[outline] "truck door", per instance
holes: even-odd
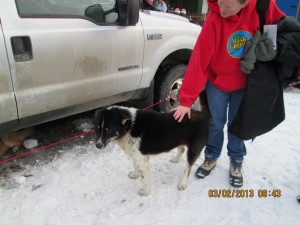
[[[18,121],[17,120],[18,118],[16,104],[14,94],[13,92],[12,81],[10,74],[9,63],[8,64],[7,54],[4,41],[1,22],[0,23],[0,125],[1,123],[0,130],[0,134],[3,133],[7,132],[9,130],[17,128]]]
[[[277,0],[277,2],[276,2],[279,8],[288,16],[292,16],[297,18],[300,23],[299,9],[300,11],[300,0]]]
[[[142,75],[143,31],[141,24],[134,26],[123,27],[117,25],[118,14],[116,10],[116,0],[18,0],[5,2],[1,7],[0,12],[5,15],[3,22],[3,27],[12,73],[14,87],[21,125],[32,124],[31,118],[39,114],[39,122],[49,120],[52,116],[57,119],[57,114],[64,116],[87,110],[128,99],[138,87]]]

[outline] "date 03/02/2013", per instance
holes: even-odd
[[[262,198],[270,198],[268,197],[276,198],[280,198],[281,196],[281,190],[279,189],[275,189],[271,190],[263,189],[256,190],[250,189],[209,189],[208,192],[208,197],[213,198],[251,198],[255,197]]]

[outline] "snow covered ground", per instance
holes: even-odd
[[[25,165],[25,170],[14,173],[5,182],[12,184],[8,187],[0,187],[0,224],[7,225],[199,225],[203,224],[210,225],[231,225],[235,224],[244,225],[262,225],[266,224],[287,225],[299,224],[300,204],[295,200],[300,191],[300,89],[291,89],[285,92],[286,120],[272,131],[258,138],[253,142],[246,142],[248,153],[243,166],[244,174],[244,185],[242,189],[233,189],[228,182],[228,175],[229,161],[224,148],[216,168],[209,177],[202,180],[197,179],[194,174],[196,169],[203,161],[203,152],[194,167],[186,190],[179,193],[176,187],[185,167],[184,158],[177,164],[169,163],[169,159],[175,155],[176,151],[151,158],[152,184],[152,191],[149,197],[141,197],[136,194],[140,186],[140,180],[130,180],[127,175],[132,168],[132,163],[117,146],[111,144],[102,151],[95,148],[94,143],[76,147],[46,165],[40,166]],[[231,198],[227,198],[227,194],[234,191],[238,194]],[[209,194],[215,195],[210,198]],[[220,197],[215,197],[220,193]]]

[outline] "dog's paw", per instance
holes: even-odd
[[[171,163],[179,163],[180,159],[180,158],[175,157],[169,160]]]
[[[137,179],[139,176],[139,172],[133,171],[131,171],[128,175],[129,178],[132,179]]]
[[[181,191],[185,190],[187,187],[187,183],[183,182],[180,182],[177,187],[178,190]]]
[[[150,194],[150,190],[149,189],[145,189],[143,188],[138,191],[138,195],[143,196],[148,196]]]
[[[14,153],[16,152],[20,149],[20,145],[17,145],[13,147],[12,150]]]

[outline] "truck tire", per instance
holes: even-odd
[[[155,106],[155,110],[159,111],[160,112],[168,112],[179,104],[179,91],[181,87],[183,79],[187,66],[182,64],[178,64],[180,65],[174,65],[176,66],[170,68],[166,71],[165,75],[162,74],[159,79],[155,82],[155,95],[154,102],[156,103],[160,101],[165,100],[169,95],[169,98],[161,103]],[[200,110],[200,103],[198,98],[192,107],[192,108],[196,110]]]

